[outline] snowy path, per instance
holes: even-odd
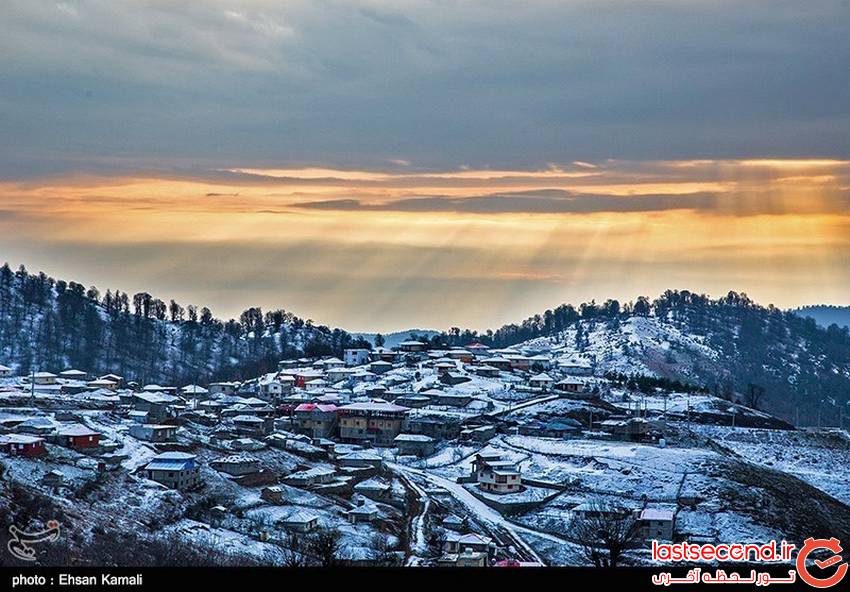
[[[504,530],[531,556],[538,562],[543,563],[543,561],[530,545],[523,540],[520,533],[539,537],[558,544],[571,545],[569,541],[553,535],[516,524],[506,519],[499,513],[468,492],[463,486],[452,481],[424,471],[393,464],[392,468],[401,472],[414,474],[446,490],[458,501],[462,504],[480,521],[490,526]]]
[[[411,526],[413,534],[411,548],[412,553],[407,562],[407,566],[415,566],[419,564],[422,558],[427,557],[428,553],[428,547],[425,534],[425,523],[427,514],[430,509],[431,501],[423,489],[416,484],[404,471],[396,470],[395,472],[404,483],[408,487],[416,492],[422,505],[422,508],[418,515],[412,520]],[[395,465],[391,465],[391,470],[397,468]]]

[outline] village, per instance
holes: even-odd
[[[149,537],[163,533],[229,554],[279,565],[321,564],[501,567],[592,564],[595,542],[582,537],[582,521],[628,521],[630,539],[622,541],[628,564],[646,564],[650,540],[712,542],[787,536],[757,504],[735,494],[739,467],[757,470],[765,454],[739,447],[733,456],[718,440],[779,441],[793,432],[796,443],[823,435],[800,432],[764,413],[704,393],[631,390],[604,374],[594,358],[565,345],[528,344],[496,350],[479,343],[444,349],[411,338],[395,346],[347,349],[342,357],[281,360],[276,371],[244,381],[181,385],[136,384],[117,374],[93,375],[78,369],[43,370],[23,376],[0,364],[0,459],[3,481],[24,484],[71,506],[82,498],[105,523],[145,523]],[[842,474],[834,478],[785,468],[845,503],[850,500]],[[305,541],[331,537],[331,557],[312,557]],[[843,455],[850,449],[845,436],[834,436]]]

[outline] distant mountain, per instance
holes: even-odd
[[[792,310],[792,312],[798,315],[814,319],[820,327],[828,327],[833,324],[843,327],[850,327],[850,306],[816,305],[811,305]]]
[[[392,348],[397,346],[398,344],[411,338],[411,336],[428,340],[441,332],[425,329],[410,329],[401,331],[383,334],[375,333],[353,333],[353,337],[363,339],[369,341],[374,346],[377,335],[382,335],[384,342],[384,347]]]
[[[499,347],[514,346],[530,351],[548,351],[565,358],[580,356],[597,360],[597,371],[615,374],[656,376],[684,382],[704,388],[723,397],[740,399],[789,420],[799,419],[804,423],[816,423],[819,410],[823,417],[841,414],[840,408],[850,412],[850,335],[847,328],[821,327],[811,318],[756,304],[745,295],[732,292],[719,300],[687,291],[667,291],[652,302],[646,297],[624,305],[612,300],[599,304],[592,302],[575,307],[566,305],[483,334],[467,331],[444,334],[434,340],[451,345],[477,340]]]
[[[138,293],[131,297],[125,293],[108,291],[103,295],[95,288],[27,272],[23,266],[15,273],[5,264],[0,269],[0,362],[24,375],[32,369],[56,372],[71,367],[97,373],[115,372],[130,380],[178,385],[220,379],[237,379],[253,377],[276,368],[279,359],[304,356],[341,355],[344,347],[369,345],[341,330],[315,325],[283,310],[264,312],[258,308],[247,309],[238,320],[220,321],[206,308],[184,307],[173,301],[166,303],[146,293]]]

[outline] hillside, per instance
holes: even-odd
[[[814,319],[819,326],[826,328],[833,324],[842,327],[850,327],[850,306],[814,305],[794,309],[792,312],[800,316]]]
[[[275,368],[278,360],[306,355],[341,355],[343,348],[359,342],[343,331],[313,324],[283,310],[265,312],[256,307],[246,310],[238,320],[220,321],[206,308],[184,307],[173,301],[168,304],[144,292],[131,296],[119,291],[102,294],[95,288],[27,272],[23,266],[15,273],[5,264],[0,270],[0,362],[24,375],[34,369],[56,371],[72,367],[100,373],[115,372],[130,380],[176,384],[253,376]]]
[[[577,308],[568,305],[482,335],[466,331],[444,334],[439,338],[451,343],[463,344],[476,339],[495,346],[515,346],[527,351],[555,351],[563,360],[579,357],[595,360],[598,373],[654,376],[678,380],[706,389],[725,398],[735,398],[793,421],[799,417],[801,423],[816,424],[819,414],[823,423],[839,425],[850,396],[850,336],[847,328],[822,328],[812,319],[754,303],[744,295],[733,293],[716,300],[686,291],[668,291],[653,302],[643,297],[633,304],[621,305],[615,301],[583,304]]]

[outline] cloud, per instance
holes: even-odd
[[[244,0],[238,3],[210,0],[193,3],[9,0],[0,4],[0,100],[2,104],[0,174],[16,174],[34,165],[41,171],[100,167],[105,154],[136,161],[184,159],[195,166],[315,163],[341,167],[380,167],[399,155],[421,166],[445,169],[460,164],[519,169],[550,162],[594,162],[610,158],[633,160],[813,156],[835,159],[850,154],[850,39],[846,34],[850,6],[841,0],[806,3],[790,0],[714,1],[529,0],[520,12],[512,3],[363,0]]]

